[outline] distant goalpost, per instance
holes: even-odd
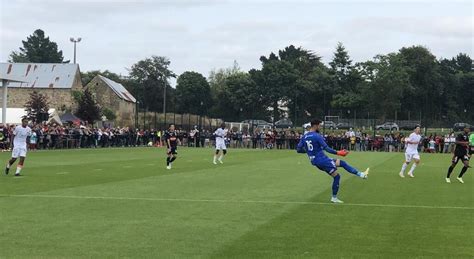
[[[235,131],[245,132],[249,132],[250,128],[250,124],[249,123],[233,122],[225,122],[227,128],[234,131],[237,130]]]

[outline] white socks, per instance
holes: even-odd
[[[408,165],[405,163],[403,163],[401,171],[401,173],[404,173]]]
[[[417,165],[415,164],[417,163],[414,163],[411,168],[409,172],[409,174],[413,174],[414,171]]]
[[[18,165],[16,169],[16,173],[14,174],[20,174],[21,168],[22,170],[22,166]]]

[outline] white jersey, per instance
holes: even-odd
[[[214,133],[216,140],[216,149],[226,149],[225,140],[225,138],[227,134],[227,129],[218,128]]]
[[[418,144],[407,144],[406,149],[406,153],[409,154],[417,154],[418,152],[418,145],[421,139],[421,135],[419,135],[413,132],[413,133],[409,134],[411,135],[406,139],[406,141],[415,142]]]
[[[224,139],[227,134],[227,129],[218,128],[214,133],[215,137],[216,135],[216,140],[219,139],[225,140]]]
[[[13,144],[14,148],[26,149],[27,147],[27,138],[31,136],[32,132],[31,128],[27,127],[29,126],[25,127],[25,128],[20,125],[16,127],[13,132],[14,138]]]

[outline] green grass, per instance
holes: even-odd
[[[416,169],[416,179],[399,178],[398,173],[404,155],[400,153],[351,153],[346,160],[360,169],[371,166],[370,180],[365,181],[344,172],[339,197],[347,203],[340,205],[328,204],[332,179],[310,165],[305,155],[299,155],[292,151],[231,150],[223,165],[212,165],[212,149],[179,149],[179,157],[171,171],[164,170],[164,150],[154,148],[134,149],[71,150],[29,153],[22,178],[1,175],[0,180],[0,258],[23,257],[64,258],[149,257],[254,258],[301,257],[374,257],[385,258],[434,257],[473,258],[474,254],[474,228],[473,173],[468,171],[465,177],[465,184],[460,184],[452,176],[453,184],[444,183],[445,172],[450,162],[450,155],[422,154],[422,165]],[[4,162],[10,154],[2,153],[0,157]],[[458,166],[453,174],[457,175],[462,167]]]

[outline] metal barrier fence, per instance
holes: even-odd
[[[152,146],[163,146],[163,140],[159,138],[157,134],[139,134],[103,135],[99,137],[93,135],[59,135],[45,134],[39,138],[35,145],[30,146],[30,149],[64,149],[87,148],[129,147]],[[368,151],[391,152],[403,152],[405,145],[401,138],[396,138],[388,140],[380,137],[365,137],[353,139],[341,137],[328,137],[327,142],[329,146],[335,149],[346,149],[350,151]],[[235,137],[226,141],[228,148],[265,149],[282,149],[295,150],[299,141],[298,135],[272,138],[244,135],[241,137]],[[202,148],[213,148],[215,145],[215,139],[208,136],[192,137],[188,134],[183,134],[179,135],[180,141],[179,146]],[[427,138],[425,138],[419,147],[419,151],[435,153],[449,153],[453,152],[455,146],[454,142],[446,143],[442,141],[436,144],[433,149],[429,148]],[[6,150],[10,146],[8,142],[0,142],[0,148]]]

